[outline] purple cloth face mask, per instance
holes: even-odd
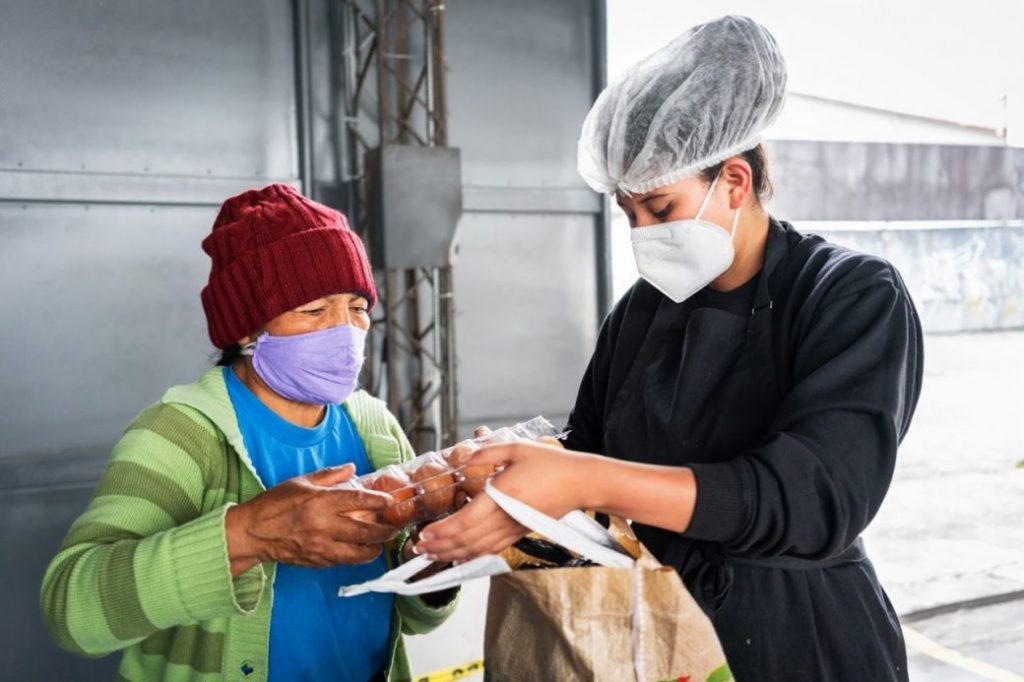
[[[254,344],[249,344],[243,348],[243,355],[252,355],[254,369],[267,385],[278,394],[293,401],[315,405],[337,404],[343,402],[355,391],[364,359],[366,331],[352,325],[341,325],[318,331],[290,336],[273,336],[266,332],[260,335]]]

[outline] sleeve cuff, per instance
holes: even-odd
[[[427,605],[419,596],[397,596],[398,605],[402,620],[402,631],[407,634],[425,634],[440,626],[454,611],[458,601],[458,588],[453,588],[453,597],[448,603],[440,607],[434,607]]]
[[[445,621],[455,609],[460,591],[458,587],[445,591],[447,599],[442,606],[431,606],[424,601],[421,596],[397,596],[396,601],[401,618],[401,631],[406,634],[425,634],[435,629]],[[394,540],[395,548],[392,554],[391,566],[396,566],[403,563],[403,552],[405,544],[411,539],[411,533],[404,532]]]
[[[189,615],[197,621],[219,616],[251,614],[258,606],[266,578],[261,564],[255,566],[235,578],[231,577],[224,523],[226,511],[232,505],[227,505],[172,530],[171,549],[174,573],[177,577],[180,599]]]
[[[749,475],[742,460],[735,460],[727,462],[710,464],[689,464],[696,481],[696,500],[693,515],[689,526],[683,535],[693,539],[725,543],[729,543],[741,536],[747,524],[753,504],[753,488],[748,479]]]

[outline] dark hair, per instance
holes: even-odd
[[[215,366],[231,366],[241,355],[242,347],[237,343],[222,350]]]
[[[750,165],[752,173],[752,187],[758,203],[763,203],[772,197],[774,189],[768,174],[766,153],[763,144],[758,144],[755,148],[745,151],[740,155]],[[707,183],[712,182],[722,169],[724,161],[701,172],[700,176],[701,180]]]

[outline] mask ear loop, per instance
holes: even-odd
[[[695,218],[695,220],[699,220],[709,202],[717,183],[721,176],[721,170],[712,182]],[[740,209],[737,207],[734,212],[730,237],[730,242],[734,242],[734,238],[736,233],[738,224]]]
[[[732,223],[732,231],[730,237],[730,241],[734,243],[734,238],[736,233],[739,219],[740,212],[740,208],[738,207],[734,210],[734,215]]]
[[[240,352],[240,356],[253,356],[260,340],[270,336],[269,332],[264,331],[263,333],[258,336],[256,340],[244,345]]]
[[[699,221],[709,202],[721,175],[721,171],[712,182],[706,195],[694,219]]]

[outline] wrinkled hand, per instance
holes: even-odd
[[[487,446],[473,455],[467,462],[470,466],[502,465],[505,469],[493,478],[493,485],[503,492],[557,519],[575,509],[583,508],[587,502],[586,471],[594,456],[566,451],[557,445],[520,442]],[[500,552],[513,544],[527,533],[527,529],[507,515],[485,494],[480,494],[455,514],[425,527],[415,551],[438,561],[465,561],[481,555]]]
[[[373,491],[331,488],[353,477],[355,468],[351,465],[324,469],[282,482],[245,503],[229,508],[225,522],[232,575],[236,576],[260,562],[273,561],[308,567],[325,567],[340,564],[368,563],[380,554],[383,543],[393,538],[397,532],[394,528],[374,522],[368,511],[381,510],[392,501],[388,494]]]

